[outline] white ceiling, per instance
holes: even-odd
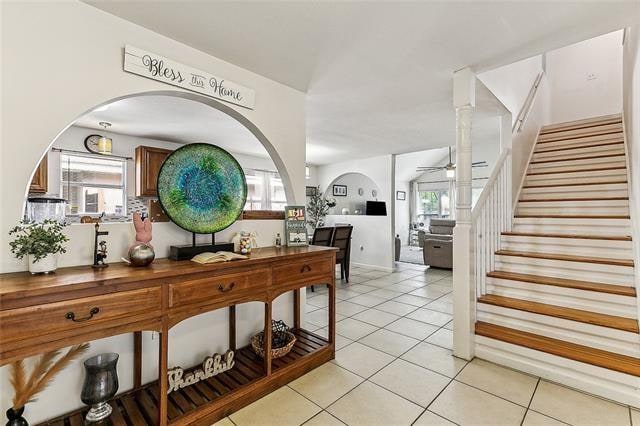
[[[231,152],[269,158],[268,153],[258,139],[247,129],[235,119],[212,107],[186,99],[168,96],[140,96],[121,100],[110,104],[103,110],[95,110],[79,118],[74,124],[81,127],[102,130],[98,123],[104,121],[112,123],[109,132],[179,143],[205,142],[217,145]]]
[[[92,5],[225,60],[307,93],[307,161],[318,164],[391,153],[404,153],[452,145],[454,140],[454,119],[451,76],[456,69],[471,65],[479,72],[624,27],[640,19],[640,2],[500,1],[441,2],[209,1],[155,0],[131,1],[85,0]]]

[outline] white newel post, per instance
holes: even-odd
[[[472,202],[472,165],[471,128],[472,116],[475,105],[475,75],[468,67],[454,73],[454,105],[456,112],[456,224],[454,230],[453,288],[454,302],[454,355],[469,360],[474,357],[475,286],[472,276],[471,212]]]

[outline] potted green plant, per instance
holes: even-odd
[[[323,227],[325,218],[329,210],[326,199],[325,199],[320,191],[320,187],[318,186],[316,192],[309,196],[309,200],[307,205],[308,225],[314,230],[318,227]]]
[[[15,239],[10,242],[11,252],[19,259],[23,259],[26,255],[28,259],[29,270],[32,274],[53,272],[57,267],[57,253],[66,253],[66,249],[63,244],[69,240],[63,233],[63,225],[54,220],[46,220],[41,223],[29,223],[23,222],[9,231],[9,235],[15,235]]]

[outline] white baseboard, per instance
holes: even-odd
[[[635,407],[640,409],[640,378],[553,355],[481,336],[476,335],[475,353],[477,357],[518,370],[591,394]]]

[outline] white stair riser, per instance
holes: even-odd
[[[605,216],[609,215],[624,216],[629,216],[629,207],[607,207],[603,206],[575,207],[568,206],[564,207],[556,206],[550,206],[546,207],[541,203],[526,203],[526,205],[519,205],[516,211],[516,215],[566,215]]]
[[[633,268],[624,266],[555,260],[503,255],[496,255],[495,260],[495,269],[507,272],[511,272],[552,277],[580,280],[587,280],[595,282],[604,282],[615,284],[627,285],[634,282]]]
[[[542,237],[512,236],[502,236],[500,247],[502,249],[514,251],[572,255],[581,256],[592,256],[596,254],[600,257],[615,259],[633,259],[633,250],[632,241],[599,240],[587,239],[556,238]]]
[[[475,338],[475,355],[480,358],[571,387],[609,399],[640,408],[640,379],[634,376],[580,362],[478,335]]]
[[[531,163],[528,169],[528,173],[549,172],[560,172],[570,170],[581,170],[589,168],[621,167],[625,167],[626,164],[624,156],[618,156],[614,157],[605,157],[597,159],[575,160],[558,161],[541,163]]]
[[[582,148],[574,148],[569,150],[542,152],[533,153],[532,161],[559,160],[570,158],[595,156],[598,155],[613,155],[611,154],[625,155],[624,145],[621,143],[613,145],[599,145]]]
[[[597,292],[517,281],[487,277],[487,290],[489,294],[520,299],[581,310],[631,318],[637,318],[637,311],[636,298]]]
[[[566,154],[585,149],[604,147],[615,147],[619,144],[624,142],[623,138],[621,137],[606,138],[594,138],[590,140],[585,139],[576,141],[574,143],[565,144],[563,145],[559,143],[548,143],[541,145],[537,145],[534,151],[534,155],[554,153]],[[574,141],[567,141],[570,142],[574,142]]]
[[[626,168],[619,168],[621,169],[601,170],[579,171],[574,171],[563,173],[535,174],[527,174],[525,186],[539,184],[552,184],[556,185],[573,183],[582,184],[588,182],[597,182],[626,181],[627,173]]]
[[[559,187],[537,188],[523,188],[520,194],[520,200],[543,199],[585,198],[628,197],[627,184],[606,184],[602,185],[594,185],[572,186]]]
[[[571,147],[580,147],[587,146],[590,144],[599,144],[613,142],[618,142],[623,140],[623,136],[622,132],[604,135],[587,136],[571,139],[559,140],[540,143],[536,144],[535,152],[539,152],[551,149],[557,149]]]
[[[635,357],[640,357],[640,347],[638,343],[638,334],[621,330],[574,321],[486,304],[478,303],[477,320],[527,332],[590,347]]]
[[[586,225],[581,226],[571,225],[565,225],[561,224],[555,225],[527,224],[522,224],[520,225],[515,225],[511,228],[514,232],[531,233],[543,233],[568,235],[583,234],[598,236],[629,236],[630,233],[629,228],[619,227],[605,227],[594,225],[590,226]]]
[[[602,125],[617,124],[622,120],[622,114],[618,113],[603,116],[593,117],[570,121],[557,123],[546,125],[541,128],[541,135],[552,131],[559,131],[568,130],[574,128],[584,128],[589,126],[594,127]]]
[[[606,125],[588,128],[584,128],[562,131],[558,131],[553,133],[541,134],[538,139],[539,142],[544,142],[579,138],[588,137],[593,135],[600,136],[622,133],[622,126],[619,124],[613,124],[611,125]]]

